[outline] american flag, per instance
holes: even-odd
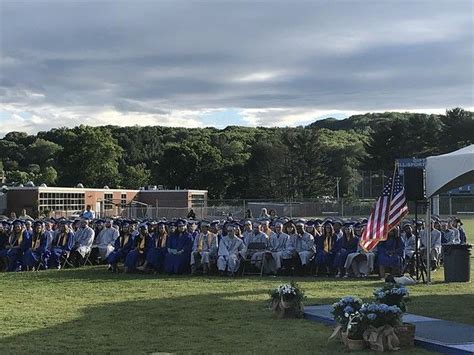
[[[360,241],[360,245],[364,250],[369,251],[373,249],[379,242],[387,239],[387,235],[403,218],[408,212],[408,208],[404,188],[397,170],[395,171],[394,176],[388,179],[384,187],[382,195],[378,199],[374,209],[372,211],[367,224]]]

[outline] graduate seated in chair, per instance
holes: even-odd
[[[5,250],[2,254],[7,258],[7,271],[22,271],[22,261],[23,255],[26,250],[30,248],[31,244],[31,233],[27,231],[24,225],[23,221],[16,219],[12,224],[13,228],[10,234],[9,240]]]
[[[296,250],[296,238],[297,240],[296,231],[296,227],[292,220],[287,220],[283,225],[283,233],[287,234],[288,238],[285,246],[285,250],[282,256],[282,271],[286,274],[292,274],[293,270],[299,267],[300,263],[299,256]]]
[[[91,252],[92,245],[94,240],[95,233],[93,229],[89,225],[89,221],[83,218],[79,221],[79,225],[77,230],[74,234],[74,246],[71,252],[72,261],[75,266],[83,265],[83,261],[87,254]]]
[[[102,228],[95,239],[91,249],[91,254],[89,258],[92,263],[97,263],[99,259],[103,261],[106,260],[110,253],[114,251],[115,240],[119,237],[119,231],[114,227],[113,222],[109,217],[105,222],[104,228]]]
[[[191,236],[187,230],[187,221],[183,219],[176,220],[176,231],[167,238],[167,253],[165,257],[165,271],[169,274],[181,274],[189,271],[192,247],[193,246]]]
[[[296,232],[295,249],[298,255],[300,260],[301,268],[300,273],[304,275],[308,273],[310,261],[315,254],[315,249],[314,238],[312,235],[305,231],[305,222],[301,220],[296,223]]]
[[[271,233],[270,236],[268,246],[268,251],[265,255],[264,264],[264,273],[269,274],[278,274],[282,266],[282,259],[289,256],[291,258],[292,253],[287,251],[289,235],[283,232],[283,223],[280,221],[276,221],[274,226],[275,232]]]
[[[147,270],[156,272],[163,271],[164,267],[164,263],[167,252],[167,244],[168,234],[165,221],[161,221],[157,223],[155,231],[152,235],[152,244],[147,253],[145,263],[136,269],[143,271],[147,271]]]
[[[146,222],[142,222],[139,226],[138,233],[132,242],[132,247],[128,253],[125,259],[124,264],[124,272],[127,273],[136,271],[138,266],[142,266],[145,262],[147,254],[149,250],[153,245],[153,240],[152,236],[148,233],[148,226]]]
[[[377,251],[379,270],[379,274],[380,278],[385,279],[386,268],[390,268],[392,276],[400,276],[403,269],[404,263],[404,253],[405,245],[400,235],[400,231],[398,225],[388,233],[387,240],[377,243]]]
[[[430,226],[431,236],[430,258],[432,270],[435,270],[440,264],[441,253],[442,249],[441,236],[441,232],[434,227],[434,221],[432,221]],[[428,239],[427,227],[420,232],[420,242],[421,244],[420,253],[426,266],[427,253],[428,245],[427,247]]]
[[[42,221],[35,221],[33,225],[33,234],[31,240],[31,248],[25,251],[23,258],[23,264],[27,269],[32,270],[37,270],[40,264],[46,269],[47,269],[49,257],[50,257],[50,241],[49,234],[44,231],[44,226]]]
[[[132,225],[129,220],[125,220],[121,222],[121,227],[119,233],[119,237],[115,240],[114,247],[114,251],[109,254],[107,258],[108,266],[108,270],[113,272],[117,272],[118,268],[117,266],[119,262],[124,261],[127,255],[132,248],[134,244],[134,239],[139,233],[135,230],[134,230]]]
[[[202,268],[203,274],[205,275],[209,273],[211,262],[215,263],[217,259],[218,245],[217,236],[209,231],[209,221],[202,221],[200,227],[201,231],[194,241],[193,250],[191,254],[191,273],[194,274],[196,273],[198,269]]]
[[[355,236],[353,225],[352,223],[345,223],[343,229],[343,235],[336,243],[334,250],[334,259],[333,266],[337,271],[336,278],[345,277],[346,279],[349,275],[344,266],[345,266],[348,255],[356,252],[359,242],[359,238]]]
[[[5,271],[7,267],[8,262],[6,254],[7,254],[7,246],[9,246],[9,242],[10,224],[8,221],[4,221],[0,223],[0,271]]]
[[[222,237],[222,238],[219,244],[218,251],[217,265],[220,275],[224,276],[227,271],[227,276],[234,276],[239,269],[240,265],[240,261],[242,257],[245,257],[246,249],[245,245],[241,239],[235,236],[234,225],[230,223],[226,226],[227,232],[226,236]]]
[[[331,221],[327,220],[323,225],[323,232],[321,236],[317,237],[315,241],[316,247],[316,255],[315,259],[316,269],[315,274],[317,275],[321,272],[328,276],[332,273],[332,267],[334,260],[335,245],[337,241],[337,237],[334,230],[333,225]]]
[[[360,244],[358,243],[356,251],[352,253],[348,254],[344,267],[346,271],[346,276],[350,271],[356,278],[364,278],[371,274],[374,269],[375,253],[375,249],[370,251],[366,251],[362,248]],[[354,233],[359,242],[362,235],[363,229],[363,225],[360,223],[356,223],[354,226]]]
[[[261,231],[261,222],[255,221],[253,224],[253,231],[247,238],[246,251],[245,258],[251,261],[251,264],[258,269],[262,268],[263,257],[267,248],[269,243],[267,235]]]
[[[59,221],[59,226],[51,247],[51,252],[48,265],[51,268],[55,268],[60,269],[62,262],[64,258],[68,258],[74,244],[74,235],[71,229],[68,227],[67,220],[64,219]]]

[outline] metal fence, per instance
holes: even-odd
[[[285,201],[268,199],[264,200],[207,200],[207,205],[192,207],[197,219],[221,219],[231,216],[235,219],[241,219],[249,214],[253,217],[259,217],[263,208],[267,208],[267,213],[294,218],[326,217],[331,216],[354,217],[368,217],[376,199],[352,200],[342,199],[302,199]],[[165,218],[169,219],[188,216],[190,209],[185,207],[155,207],[151,206],[145,207],[137,206],[123,208],[118,214],[125,218],[149,218],[158,219]],[[439,196],[439,215],[474,215],[474,195],[455,195],[451,196]],[[415,207],[413,202],[409,202],[410,213],[414,215]],[[426,211],[421,203],[417,208],[420,215]]]

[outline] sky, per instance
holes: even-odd
[[[91,0],[61,1],[0,0],[0,137],[13,130],[34,133],[54,127],[85,125],[150,125],[223,128],[229,125],[260,126],[291,126],[304,125],[326,117],[344,118],[357,113],[392,111],[439,113],[453,107],[474,108],[473,81],[474,66],[473,37],[473,1],[402,0],[228,1]]]

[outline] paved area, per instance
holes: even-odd
[[[406,313],[402,321],[416,324],[415,340],[415,344],[430,350],[443,353],[464,354],[474,354],[474,326],[460,323]],[[331,325],[335,323],[330,312],[331,310],[331,305],[315,305],[313,306],[306,306],[304,312],[307,319]]]

